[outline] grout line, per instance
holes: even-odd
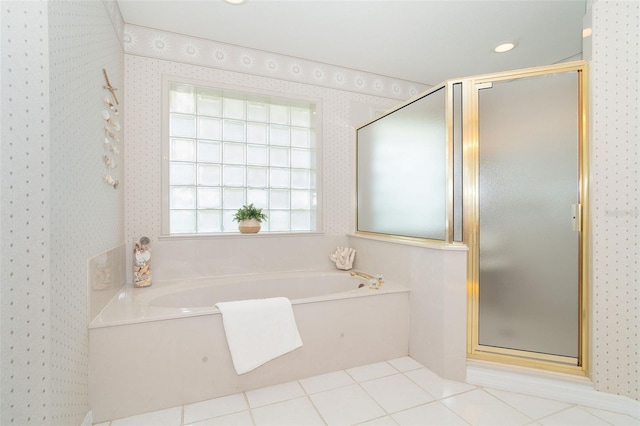
[[[344,384],[326,389],[321,390],[319,391],[311,392],[311,393],[306,390],[302,384],[301,385],[303,389],[305,392],[305,394],[309,396],[330,391],[337,389],[343,388],[357,383],[357,381],[344,370],[336,370],[335,372],[325,373],[328,374],[340,372],[344,372],[353,382]],[[317,377],[315,376],[311,376],[307,378]]]
[[[595,417],[608,425],[613,425],[613,424],[606,420],[594,414],[589,412],[583,408],[576,404],[569,404],[571,405],[560,410],[542,417],[540,419],[536,419],[533,421],[538,422],[539,422],[544,419],[546,419],[552,416],[554,416],[566,411],[576,408],[594,417]]]
[[[539,419],[533,418],[528,415],[506,401],[505,401],[499,397],[488,391],[484,388],[482,388],[483,391],[490,396],[500,402],[504,404],[510,408],[521,414],[532,421],[533,422],[537,423]]]
[[[329,425],[328,421],[322,414],[316,405],[311,397],[313,395],[331,391],[336,389],[340,389],[357,383],[354,378],[345,371],[347,370],[337,370],[333,372],[325,373],[326,374],[330,374],[336,372],[343,372],[354,381],[354,383],[350,383],[326,389],[312,393],[309,393],[306,388],[302,384],[301,379],[298,380],[299,384],[304,391],[305,395],[320,418],[325,426]],[[307,377],[303,379],[325,375],[321,374],[319,375]]]
[[[603,409],[594,408],[594,407],[576,405],[576,407],[592,415],[605,422],[610,423],[610,422],[599,415],[598,412],[603,411],[630,417],[635,420],[637,420],[636,418],[627,414],[623,413],[618,413]],[[594,412],[590,410],[595,410],[595,412]],[[640,424],[640,422],[637,423]]]
[[[386,361],[385,361],[370,364],[366,364],[362,366],[354,367],[355,368],[366,367],[372,365],[378,364],[385,363],[391,366],[396,372],[382,375],[382,376],[375,377],[367,379],[361,380],[356,379],[355,377],[346,370],[344,370],[355,382],[359,384],[360,383],[366,382],[378,379],[391,376],[396,374],[400,371],[392,365],[390,364]]]
[[[494,389],[492,388],[483,388],[483,390],[495,398],[507,405],[511,408],[522,414],[527,417],[532,419],[533,422],[537,422],[541,419],[561,412],[576,405],[570,403],[566,403],[562,401],[556,401],[552,399],[535,396],[524,394],[518,394],[523,395],[529,397],[544,400],[556,402],[560,402],[568,405],[568,407],[565,407],[559,410],[544,416],[540,418],[533,418],[520,410],[516,407],[491,392],[490,392],[485,389]],[[512,394],[517,394],[519,393],[508,391],[502,391],[504,392],[508,392]]]
[[[328,424],[327,422],[317,408],[314,403],[310,396],[309,392],[307,390],[303,385],[301,381],[303,379],[298,379],[297,381],[299,385],[302,389],[306,398],[307,398],[313,408],[323,422],[325,426]],[[313,377],[315,376],[310,376]]]
[[[391,415],[366,389],[362,386],[361,382],[357,382],[357,385],[363,390],[365,394],[371,398],[375,404],[379,406],[385,414],[387,416]],[[388,376],[384,376],[382,377],[386,377]]]
[[[247,412],[248,410],[251,419],[252,425],[255,425],[256,423],[252,409],[251,405],[250,405],[246,391],[244,391],[242,392],[247,408]]]
[[[328,421],[326,420],[313,401],[308,394],[306,397],[309,401],[311,405],[325,426],[329,425],[328,424]]]
[[[444,397],[438,398],[438,401],[443,401],[443,400],[452,398],[464,394],[473,392],[473,391],[482,389],[481,387],[476,385],[471,385],[475,387],[471,389],[470,389]]]
[[[416,386],[427,394],[433,398],[433,400],[426,403],[427,404],[433,402],[440,401],[445,398],[438,397],[434,395],[415,381],[405,373],[402,373],[405,377],[407,379]],[[415,370],[410,370],[413,371]]]
[[[438,399],[437,401],[447,410],[452,413],[458,418],[462,420],[465,424],[470,425],[472,425],[466,419],[462,417],[462,415],[458,413],[446,405],[447,404],[442,403],[442,399]]]
[[[356,426],[363,425],[376,420],[380,419],[387,418],[394,422],[395,425],[398,425],[398,422],[391,416],[392,415],[387,413],[387,414],[372,419],[366,420],[362,422],[358,423],[353,426]]]

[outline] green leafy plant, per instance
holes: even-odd
[[[256,208],[253,203],[248,205],[244,205],[239,209],[238,209],[233,218],[234,221],[241,222],[241,221],[254,219],[260,222],[267,219],[267,215],[262,212],[262,208]]]

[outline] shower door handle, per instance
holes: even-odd
[[[573,230],[579,233],[582,229],[582,219],[581,204],[572,204],[572,218]]]

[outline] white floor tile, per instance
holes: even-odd
[[[486,425],[497,426],[501,425],[510,426],[527,425],[533,420],[481,389],[477,389],[471,391],[446,398],[442,400],[442,403],[472,425]]]
[[[521,394],[505,391],[485,388],[484,390],[490,393],[496,397],[524,414],[534,420],[542,418],[570,407],[570,404],[552,400]]]
[[[311,395],[310,398],[328,425],[350,425],[359,423],[381,417],[387,414],[358,384],[348,386],[326,391]]]
[[[348,375],[345,371],[338,371],[298,380],[308,394],[315,393],[340,387],[355,383],[352,377]]]
[[[385,361],[380,363],[370,364],[358,367],[353,368],[346,370],[356,381],[360,382],[364,381],[378,378],[390,375],[397,374],[398,371]]]
[[[609,426],[610,424],[603,420],[578,407],[572,407],[557,413],[556,413],[542,419],[537,420],[541,425],[548,426]]]
[[[178,426],[182,424],[182,407],[173,407],[175,408],[166,409],[115,420],[111,422],[112,426]]]
[[[435,397],[439,399],[447,397],[472,390],[476,388],[476,386],[461,382],[459,382],[443,379],[440,376],[425,368],[406,372],[405,375],[415,383]]]
[[[307,396],[299,398],[277,403],[254,409],[252,409],[254,419],[257,426],[267,425],[282,426],[290,425],[291,426],[307,426],[316,425],[323,426],[324,422]]]
[[[628,415],[594,408],[588,407],[580,407],[590,413],[616,426],[640,426],[640,420]]]
[[[640,426],[640,420],[629,415],[511,392],[479,387],[470,384],[443,379],[410,357],[401,357],[386,362],[376,363],[311,377],[242,393],[102,423],[94,426],[217,426],[300,425],[418,426],[423,425],[454,426],[460,425],[551,426],[591,425]]]
[[[398,358],[388,361],[391,365],[397,369],[402,372],[413,370],[421,368],[424,368],[424,366],[409,356]]]
[[[192,426],[254,426],[250,412],[248,411],[244,411],[223,416],[219,417],[212,418],[189,424],[188,425],[185,421],[185,425]]]
[[[466,426],[469,424],[439,401],[435,401],[430,403],[426,404],[393,414],[392,417],[396,420],[399,425],[426,426]]]
[[[297,381],[285,383],[245,392],[251,408],[254,408],[299,397],[304,396],[305,395],[304,391]]]
[[[402,374],[397,374],[381,378],[364,382],[360,384],[388,413],[392,413],[429,402],[435,399],[425,391]]]
[[[243,411],[249,409],[243,393],[221,397],[197,403],[189,404],[184,406],[184,423],[187,424],[214,417],[223,416],[232,413]]]

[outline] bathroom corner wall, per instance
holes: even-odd
[[[132,54],[125,54],[127,115],[128,121],[136,125],[126,127],[126,180],[129,184],[126,190],[126,242],[130,253],[133,242],[145,235],[151,239],[153,280],[201,276],[311,269],[326,269],[334,267],[327,256],[346,243],[346,233],[353,229],[354,147],[354,126],[370,118],[374,110],[385,110],[397,104],[398,100],[329,87],[333,83],[327,78],[326,85],[287,81],[295,78],[282,68],[282,73],[273,77],[259,75],[258,59],[267,53],[225,45],[227,70],[184,62],[207,63],[215,56],[208,50],[221,47],[213,42],[203,46],[201,40],[157,32],[151,34],[136,27],[127,27],[125,34],[125,47],[128,40]],[[161,103],[163,74],[242,88],[248,92],[257,88],[290,97],[302,96],[322,100],[322,169],[323,233],[290,235],[226,235],[218,237],[161,238]],[[188,50],[185,46],[197,47],[198,58],[183,58]],[[267,59],[281,63],[292,59],[270,53]],[[242,55],[249,55],[255,62],[253,68],[243,65]],[[237,49],[239,58],[231,58]],[[148,56],[163,56],[168,59],[159,59]],[[159,44],[152,43],[145,37],[150,37]],[[170,45],[173,50],[165,53]]]
[[[123,189],[115,190],[103,182],[104,121],[101,115],[104,96],[102,68],[106,68],[115,87],[123,88],[123,54],[117,27],[122,25],[116,2],[110,1],[2,2],[2,190],[1,194],[2,302],[1,424],[81,424],[90,410],[88,392],[88,304],[87,259],[123,244],[124,226]]]
[[[590,156],[591,254],[591,363],[592,379],[597,390],[627,396],[640,401],[640,319],[638,312],[640,301],[640,256],[638,250],[640,235],[640,207],[638,199],[640,188],[639,164],[640,152],[640,131],[639,127],[640,105],[640,3],[635,1],[597,1],[593,2],[591,11],[592,35],[589,44],[591,56],[590,78],[591,138]]]
[[[466,376],[467,292],[466,282],[467,250],[465,246],[432,247],[416,245],[410,245],[353,236],[349,238],[349,245],[357,250],[354,269],[383,275],[385,280],[395,281],[411,287],[410,302],[410,322],[409,355],[444,378],[452,380],[464,381]]]
[[[118,33],[120,17],[115,2],[62,1],[49,3],[50,93],[51,229],[51,313],[50,328],[51,350],[51,422],[55,424],[79,424],[90,409],[88,395],[88,307],[87,259],[123,244],[124,226],[124,187],[122,155],[114,157],[119,166],[110,170],[111,175],[122,183],[117,190],[102,180],[107,170],[104,161],[105,122],[101,112],[106,109],[103,69],[107,70],[111,84],[120,90],[115,92],[119,99],[123,99],[123,52]],[[123,124],[125,105],[120,103],[119,121]]]

